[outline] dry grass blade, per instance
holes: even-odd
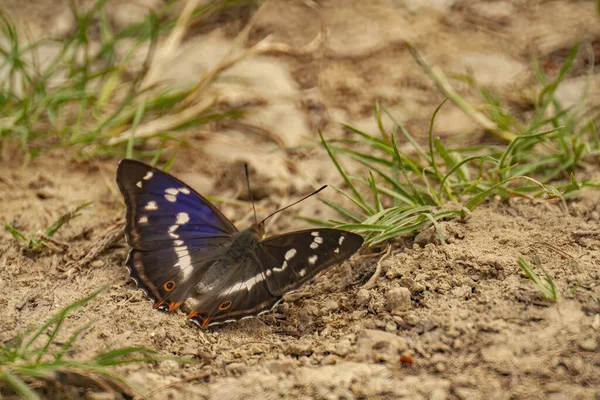
[[[133,133],[132,129],[127,129],[116,137],[109,139],[107,143],[110,145],[114,145],[126,142],[132,137],[138,139],[151,137],[163,132],[170,130],[182,125],[202,113],[208,110],[214,101],[214,98],[208,98],[194,105],[184,109],[180,113],[170,114],[156,119],[137,127]]]
[[[172,58],[175,51],[179,46],[184,35],[192,14],[199,2],[199,0],[188,0],[185,5],[174,27],[164,45],[157,49],[157,55],[154,62],[145,76],[141,85],[141,89],[149,87],[156,83],[157,78],[160,74],[164,62]]]
[[[370,289],[374,287],[381,274],[382,270],[382,263],[390,256],[391,252],[391,246],[389,243],[385,252],[379,260],[377,264],[376,269],[374,273],[363,287],[365,289]]]
[[[469,103],[462,98],[451,85],[443,72],[437,67],[433,67],[429,64],[418,50],[410,42],[405,42],[415,60],[428,75],[449,98],[471,118],[485,129],[502,139],[510,142],[518,137],[513,133],[502,130],[493,122],[483,114],[479,112]]]

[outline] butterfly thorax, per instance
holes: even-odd
[[[254,251],[258,246],[260,242],[262,234],[264,234],[264,228],[260,225],[254,224],[245,230],[240,232],[235,236],[228,252],[228,256],[235,260],[243,258],[250,252]]]

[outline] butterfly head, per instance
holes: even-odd
[[[256,234],[261,240],[265,239],[266,235],[265,223],[263,221],[259,223],[255,223],[250,226],[249,229],[250,230]]]

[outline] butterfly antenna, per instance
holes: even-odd
[[[250,186],[249,173],[248,164],[244,164],[245,169],[245,173],[249,197],[252,204],[254,215],[255,223],[258,224],[256,210],[252,192]]]
[[[324,186],[300,199],[291,204],[288,205],[276,211],[269,215],[261,221],[262,225],[266,220],[274,215],[291,207],[299,203],[316,194],[323,190],[328,186],[324,184]]]

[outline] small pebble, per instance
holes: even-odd
[[[340,359],[337,355],[333,354],[329,354],[321,360],[321,364],[324,365],[334,365],[338,363]]]
[[[116,394],[108,392],[97,392],[87,391],[85,394],[85,399],[88,400],[113,400],[117,398]]]
[[[366,306],[370,302],[371,296],[370,292],[366,289],[361,289],[357,292],[356,297],[356,304],[359,306]]]
[[[430,360],[431,363],[434,364],[443,363],[447,362],[447,357],[444,355],[440,353],[437,353],[433,354]]]
[[[227,371],[235,375],[239,375],[243,373],[247,368],[246,364],[239,362],[234,362],[236,363],[231,363],[226,366]]]
[[[596,351],[598,349],[598,345],[597,341],[593,338],[589,338],[591,339],[586,339],[579,342],[579,346],[582,350],[592,352]]]
[[[412,285],[411,290],[412,293],[420,293],[425,291],[426,290],[426,286],[420,283],[417,282]]]
[[[386,324],[385,329],[386,331],[390,332],[394,332],[397,330],[397,326],[395,322],[391,321],[390,321]]]
[[[334,312],[338,310],[339,310],[340,307],[339,302],[336,301],[332,299],[327,299],[323,304],[323,309],[327,310],[329,312]]]
[[[411,308],[411,294],[410,290],[404,287],[400,287],[389,290],[386,294],[386,304],[389,310],[393,313],[398,313],[406,310]]]

